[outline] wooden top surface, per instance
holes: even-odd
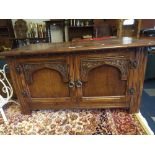
[[[0,56],[17,56],[37,54],[63,53],[64,53],[82,52],[95,50],[110,49],[124,48],[137,47],[144,47],[155,46],[155,42],[154,40],[142,39],[135,39],[127,37],[125,37],[121,39],[112,38],[114,39],[108,39],[97,41],[92,40],[90,41],[73,42],[59,43],[48,43],[32,44],[19,48],[15,49],[11,51],[3,52],[0,53]]]

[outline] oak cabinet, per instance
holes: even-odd
[[[101,54],[102,51],[96,53],[84,54],[74,54],[67,56],[53,56],[45,58],[40,57],[37,59],[32,58],[24,59],[18,59],[16,66],[16,70],[17,76],[20,76],[22,80],[22,90],[21,94],[27,101],[31,109],[44,108],[94,108],[117,107],[129,107],[131,98],[131,94],[129,92],[131,88],[130,83],[132,83],[132,80],[129,75],[131,70],[136,70],[136,67],[132,68],[131,65],[132,61],[137,62],[135,58],[135,49],[130,50],[127,49],[123,50],[118,50],[114,52],[111,50],[104,51],[104,54]]]
[[[115,39],[109,39],[101,41],[90,41],[73,43],[41,44],[36,44],[30,45],[7,52],[0,53],[0,55],[5,57],[9,65],[12,81],[19,101],[21,105],[21,109],[24,114],[30,114],[32,110],[45,109],[57,109],[80,108],[127,108],[131,114],[139,111],[144,78],[147,55],[147,47],[154,46],[155,42],[147,40],[134,40],[127,38],[121,40]]]

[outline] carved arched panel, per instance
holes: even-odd
[[[104,65],[109,65],[115,67],[120,70],[121,76],[121,80],[127,80],[127,76],[128,68],[129,61],[127,59],[114,57],[109,58],[109,57],[107,58],[98,59],[94,58],[89,58],[81,59],[81,77],[83,81],[87,81],[87,79],[89,71],[97,67]]]
[[[60,60],[54,61],[55,60],[47,62],[42,62],[30,63],[22,64],[22,69],[23,67],[25,79],[28,84],[32,84],[33,82],[33,73],[42,69],[50,69],[58,71],[61,75],[64,82],[68,82],[68,71],[67,62],[64,60]]]

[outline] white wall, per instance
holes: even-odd
[[[56,29],[52,29],[51,33],[52,41],[53,42],[63,42],[63,34],[61,30],[57,28]],[[30,22],[43,24],[46,23],[44,21],[50,20],[48,19],[23,19],[28,23],[26,24],[32,23]],[[12,19],[12,22],[14,28],[15,21],[18,19]],[[66,29],[65,27],[65,31],[68,31]],[[68,36],[66,39],[68,40]]]

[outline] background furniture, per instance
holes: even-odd
[[[140,38],[140,34],[141,30],[147,26],[151,26],[155,25],[155,22],[152,20],[146,20],[138,19],[134,19],[134,23],[131,25],[124,25],[124,21],[125,23],[126,19],[67,19],[65,20],[55,20],[45,21],[46,25],[47,32],[46,33],[46,38],[47,42],[52,42],[51,37],[51,25],[58,27],[62,30],[63,34],[63,41],[67,41],[67,40],[64,39],[67,38],[66,35],[68,35],[68,40],[69,41],[74,41],[79,39],[94,38],[108,36],[115,36],[119,38],[126,37]],[[64,29],[67,27],[67,30]]]
[[[11,38],[14,38],[15,37],[13,28],[11,19],[0,19],[0,46],[4,46],[8,48],[12,48],[12,42]]]
[[[15,23],[14,28],[16,34],[16,38],[22,38],[20,39],[25,38],[27,37],[28,28],[27,23],[26,21],[22,19],[18,19]]]
[[[90,25],[88,26],[81,26],[79,23],[77,27],[77,22],[77,21],[81,21],[78,19],[74,21],[72,18],[72,26],[69,25],[68,27],[68,31],[69,41],[70,41],[74,38],[80,38],[82,39],[84,35],[88,35],[92,36],[92,38],[102,37],[107,36],[115,36],[119,38],[126,37],[130,37],[139,38],[140,36],[140,32],[141,28],[142,20],[136,19],[134,20],[134,24],[132,25],[125,25],[123,24],[125,20],[126,19],[120,19],[122,20],[116,19],[97,19],[91,20]],[[75,23],[76,25],[73,26],[73,23]]]
[[[126,19],[119,19],[121,20],[117,20],[117,36],[118,38],[125,37],[133,37],[138,39],[140,37],[140,33],[142,20],[140,19],[136,19],[134,20],[134,24],[132,25],[125,25],[123,24],[125,20]]]
[[[16,38],[12,38],[13,43],[13,47],[11,48],[15,48],[24,46],[30,44],[42,43],[46,42],[46,39],[44,34],[42,25],[40,25],[29,23],[29,28],[26,21],[21,19],[20,19],[15,22],[14,31],[15,29]]]
[[[94,27],[94,37],[97,38],[105,36],[112,36],[113,35],[112,32],[111,26],[108,24],[103,24],[105,25],[95,26]]]
[[[44,43],[46,42],[46,38],[15,38],[11,39],[13,40],[13,46],[12,47],[13,49],[16,48],[31,44]]]
[[[135,40],[131,38],[123,38],[121,39],[109,39],[102,41],[92,41],[63,43],[49,44],[35,44],[30,46],[26,46],[12,51],[0,53],[1,56],[5,56],[8,62],[10,69],[12,80],[20,103],[24,114],[30,114],[32,110],[40,109],[55,108],[53,109],[66,108],[127,108],[132,113],[138,112],[139,110],[141,95],[142,93],[145,68],[147,57],[147,51],[146,47],[155,46],[155,41],[147,41]]]
[[[62,31],[63,37],[63,41],[67,41],[67,40],[64,39],[68,37],[68,41],[76,41],[77,40],[83,39],[100,37],[109,36],[116,36],[117,34],[117,20],[106,20],[102,19],[98,20],[88,19],[68,19],[64,20],[55,20],[45,21],[46,25],[46,41],[48,42],[52,42],[51,30],[52,24],[54,28],[55,27],[59,27]],[[66,29],[67,27],[67,31]]]
[[[62,30],[63,36],[63,40],[65,43],[65,20],[63,19],[54,19],[56,20],[53,19],[49,21],[45,21],[46,27],[46,42],[52,42],[51,30],[51,26],[58,27]]]
[[[69,41],[73,41],[77,39],[89,38],[93,38],[94,34],[94,29],[93,20],[89,19],[72,19],[68,20],[68,35]]]

